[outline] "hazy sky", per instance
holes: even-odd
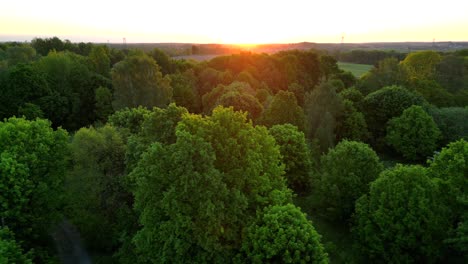
[[[328,42],[340,42],[343,34],[345,42],[418,41],[464,41],[468,41],[468,0],[349,0],[345,1],[331,0],[279,0],[173,0],[161,1],[125,0],[82,0],[78,1],[56,0],[11,0],[0,3],[0,41],[13,40],[29,40],[33,37],[45,37],[56,36],[74,41],[111,42],[122,42],[123,36],[129,42],[249,43]]]

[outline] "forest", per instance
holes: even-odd
[[[349,51],[338,57],[323,50],[287,50],[270,54],[247,52],[218,56],[208,61],[173,59],[161,50],[125,49],[90,43],[73,43],[55,38],[35,38],[29,43],[0,43],[0,263],[87,263],[66,261],[83,257],[97,263],[468,263],[468,49],[442,52],[429,50],[405,53],[376,51]],[[370,71],[358,78],[338,67],[337,60],[375,65]],[[76,255],[77,242],[83,248],[85,257]],[[77,241],[70,241],[71,232]]]

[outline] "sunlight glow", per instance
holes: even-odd
[[[84,0],[77,2],[50,0],[38,1],[6,1],[0,10],[0,41],[15,38],[20,40],[34,37],[57,36],[75,41],[120,42],[124,36],[128,42],[178,42],[201,43],[282,43],[308,41],[313,42],[340,42],[343,34],[346,42],[409,41],[430,41],[434,38],[438,40],[468,41],[468,1],[452,0],[443,1],[423,0],[409,1],[405,0],[381,1],[364,0],[346,1],[331,0],[327,1],[297,0],[284,1],[272,0],[257,0],[217,1],[211,0],[189,1],[178,0],[164,1],[107,1]]]

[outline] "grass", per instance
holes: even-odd
[[[338,62],[338,67],[343,70],[351,72],[354,76],[358,78],[369,71],[373,66],[374,65],[360,64],[350,63],[342,62]]]

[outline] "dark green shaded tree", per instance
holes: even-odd
[[[46,76],[35,67],[29,64],[19,64],[8,69],[5,73],[3,82],[0,86],[0,91],[2,95],[0,98],[0,118],[6,118],[14,115],[18,115],[18,108],[22,106],[26,103],[30,103],[35,104],[39,107],[41,107],[41,98],[48,96],[51,92],[48,84],[46,80]]]
[[[372,262],[399,263],[431,263],[436,261],[440,253],[447,226],[446,207],[441,199],[436,186],[427,175],[426,169],[420,166],[406,166],[398,165],[392,169],[384,171],[371,185],[369,195],[364,195],[356,201],[355,224],[353,230],[362,253]]]
[[[175,72],[175,66],[172,62],[171,58],[163,51],[161,49],[155,48],[149,53],[149,56],[153,58],[155,62],[159,65],[161,72],[163,75],[170,74]]]
[[[280,152],[282,157],[282,161],[285,165],[285,176],[289,187],[298,192],[301,192],[309,190],[311,181],[310,176],[312,165],[310,155],[304,133],[299,131],[297,127],[290,124],[283,124],[281,125],[274,125],[269,130],[270,134],[275,138],[276,144],[278,144],[280,148]]]
[[[351,101],[356,108],[357,110],[361,111],[362,109],[362,102],[364,98],[363,94],[356,88],[355,87],[351,87],[340,92],[339,95],[342,99],[343,100],[347,100]]]
[[[299,128],[299,130],[304,131],[304,112],[302,108],[297,104],[297,100],[295,96],[292,92],[283,91],[279,91],[273,98],[268,108],[264,112],[261,121],[261,123],[269,127],[278,124],[291,124]]]
[[[383,166],[375,152],[366,144],[359,142],[343,140],[326,154],[321,157],[321,174],[318,191],[319,191],[322,205],[325,209],[325,213],[330,219],[339,221],[348,220],[354,211],[354,204],[357,199],[369,191],[369,184],[376,179],[383,169]]]
[[[32,264],[31,252],[25,253],[24,254],[23,250],[15,239],[13,233],[7,228],[0,227],[0,263],[9,263],[28,264]]]
[[[170,75],[171,79],[171,85],[173,88],[173,98],[175,103],[179,106],[185,107],[192,113],[199,113],[201,110],[201,99],[198,92],[197,87],[197,79],[193,70],[189,69],[183,73],[178,73]]]
[[[370,94],[365,97],[363,103],[363,112],[365,116],[368,127],[375,140],[384,137],[386,129],[386,125],[389,120],[402,114],[404,110],[413,105],[422,105],[426,102],[423,97],[399,86],[388,86]]]
[[[447,145],[448,143],[462,139],[468,140],[468,108],[456,107],[449,107],[447,108],[430,108],[429,111],[430,114],[433,118],[441,132],[442,136],[441,141],[441,145]]]
[[[149,108],[156,106],[159,107],[164,107],[168,105],[172,99],[172,88],[170,84],[170,78],[163,76],[157,63],[150,57],[145,54],[134,52],[128,56],[122,61],[114,65],[112,72],[112,81],[114,89],[114,109],[120,109],[127,107],[136,107],[141,106]]]
[[[110,72],[111,62],[109,56],[109,51],[107,47],[102,45],[96,45],[98,46],[93,46],[91,51],[89,55],[89,59],[92,66],[92,69],[97,73],[101,75],[106,77],[110,77]]]
[[[406,158],[410,160],[419,160],[424,159],[433,154],[437,147],[437,143],[440,136],[440,131],[431,116],[427,114],[421,106],[411,106],[411,107],[403,111],[402,116],[393,118],[389,121],[387,129],[386,142]]]
[[[338,140],[342,139],[346,139],[358,141],[366,141],[370,138],[370,134],[367,128],[367,124],[364,115],[355,108],[354,103],[346,99],[343,102],[343,113],[337,125],[336,131]]]
[[[331,126],[330,120],[336,120],[341,115],[342,109],[342,103],[341,99],[337,94],[334,86],[329,82],[323,82],[318,86],[310,93],[306,94],[305,105],[304,111],[306,115],[306,124],[308,132],[307,133],[308,138],[313,138],[316,134],[320,126],[322,131],[326,128]],[[333,133],[335,128],[333,124]],[[327,119],[325,122],[325,118]]]
[[[378,62],[376,67],[372,68],[369,72],[362,76],[357,84],[358,89],[365,95],[369,94],[378,90],[384,87],[394,85],[406,85],[408,78],[408,74],[406,68],[401,66],[399,60],[396,58],[387,58]]]
[[[30,46],[28,45],[22,45],[18,46],[12,46],[7,48],[5,52],[7,65],[11,67],[20,63],[29,63],[36,59],[36,50]]]
[[[467,197],[468,189],[468,142],[462,139],[451,143],[446,147],[429,162],[430,165],[429,170],[431,176],[438,180],[437,182],[441,191],[441,199],[445,204],[449,206],[450,212],[450,218],[452,225],[451,229],[449,233],[449,237],[445,242],[453,248],[466,260],[468,255],[468,201]]]
[[[122,229],[126,228],[128,215],[132,212],[132,195],[125,187],[125,146],[122,138],[115,128],[107,125],[98,129],[90,128],[81,128],[74,136],[71,144],[73,167],[67,175],[66,189],[68,196],[67,216],[78,229],[88,248],[98,251],[112,253],[119,245],[119,239]]]
[[[112,100],[112,93],[108,88],[100,86],[95,92],[95,113],[97,120],[98,120],[104,123],[106,122],[108,117],[113,113]]]
[[[257,213],[257,218],[247,229],[242,249],[245,253],[247,263],[329,263],[328,256],[323,246],[320,241],[321,237],[317,232],[312,224],[300,209],[291,204],[280,206],[270,206]]]

